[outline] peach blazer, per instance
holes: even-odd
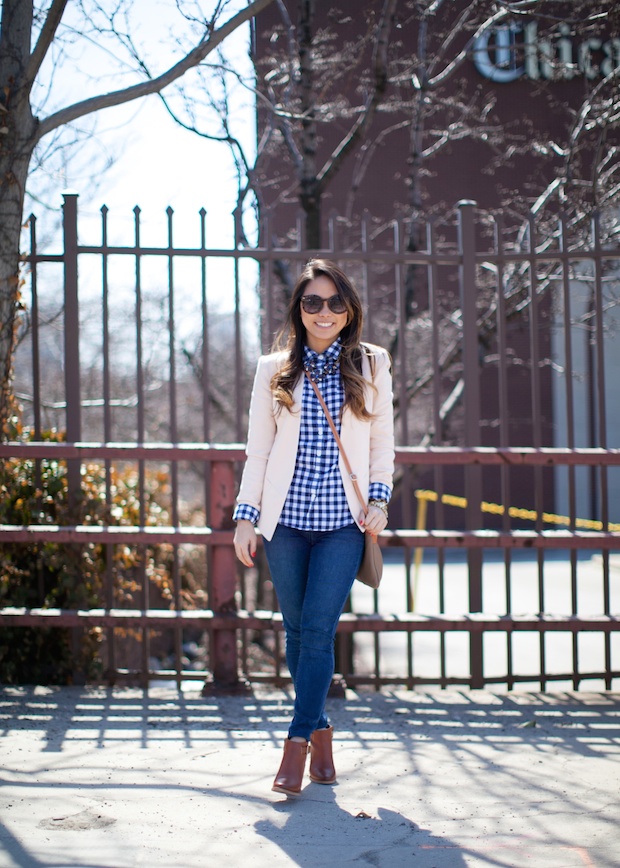
[[[300,378],[293,391],[294,404],[290,411],[275,402],[270,388],[271,378],[287,357],[284,351],[263,356],[259,359],[251,398],[246,460],[237,502],[249,504],[261,511],[258,526],[262,534],[268,541],[272,538],[285,502],[294,473],[300,432],[301,404],[304,375]],[[341,439],[363,495],[367,500],[370,481],[392,485],[394,466],[394,435],[392,389],[389,354],[382,348],[365,342],[362,372],[368,383],[366,390],[366,409],[374,415],[371,421],[360,420],[347,408],[342,414]],[[362,509],[340,455],[340,469],[347,499],[352,515],[358,524]],[[373,357],[374,377],[371,371],[368,353]]]

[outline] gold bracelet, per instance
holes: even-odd
[[[373,499],[368,500],[368,506],[374,506],[380,509],[384,514],[387,520],[388,516],[388,506],[387,501],[379,499]]]

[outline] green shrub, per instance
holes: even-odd
[[[123,544],[110,547],[100,543],[61,544],[51,541],[3,544],[0,554],[0,606],[77,609],[105,606],[104,583],[108,555],[112,552],[113,605],[120,606],[134,604],[140,588],[141,556],[144,560],[143,570],[162,606],[172,599],[171,578],[172,546],[164,545],[142,548]],[[34,525],[109,524],[136,525],[140,523],[139,484],[135,466],[127,464],[111,467],[109,499],[106,503],[106,469],[103,463],[83,463],[81,469],[81,493],[78,501],[71,510],[68,497],[67,470],[65,461],[13,459],[5,462],[0,471],[0,525]],[[97,680],[101,675],[100,628],[40,628],[17,627],[0,630],[0,683],[66,684],[76,680]],[[148,525],[169,524],[166,503],[169,491],[168,475],[162,471],[148,471],[145,477],[145,520]],[[64,437],[49,430],[42,439],[57,443]],[[17,429],[17,437],[24,442],[33,439],[30,431]]]

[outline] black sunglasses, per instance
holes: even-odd
[[[333,313],[338,314],[345,313],[347,309],[344,301],[339,295],[335,294],[330,297],[325,299],[318,295],[307,295],[301,297],[301,304],[304,311],[309,314],[316,314],[322,311],[324,303],[327,302],[328,307]]]

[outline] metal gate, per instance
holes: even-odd
[[[382,537],[389,569],[402,589],[387,612],[384,587],[360,610],[345,612],[338,632],[355,637],[352,646],[341,638],[340,668],[348,684],[500,685],[600,682],[609,690],[620,672],[620,577],[612,552],[620,548],[620,534],[612,521],[619,485],[620,451],[610,437],[609,396],[620,362],[613,352],[619,252],[602,237],[598,219],[587,233],[574,233],[565,219],[544,223],[533,215],[507,230],[498,218],[476,212],[475,203],[463,202],[444,220],[425,223],[419,250],[408,250],[406,225],[397,221],[383,233],[369,222],[346,228],[346,245],[339,242],[340,222],[332,218],[329,249],[317,252],[339,261],[358,282],[367,309],[367,337],[390,348],[394,360],[398,474],[390,528]],[[206,245],[206,212],[200,211],[200,243],[192,248],[173,245],[173,211],[168,209],[165,243],[145,245],[139,208],[135,210],[132,242],[110,244],[107,208],[102,209],[100,244],[79,244],[77,196],[66,195],[63,208],[63,252],[52,255],[38,250],[35,218],[31,219],[29,320],[16,358],[16,390],[23,407],[23,426],[0,450],[9,474],[30,472],[40,500],[49,467],[62,468],[63,516],[56,524],[42,502],[35,521],[4,523],[0,528],[3,549],[30,551],[34,562],[48,545],[96,550],[101,566],[98,604],[57,609],[43,598],[17,607],[4,595],[0,624],[102,631],[101,652],[107,679],[209,679],[233,688],[241,679],[284,682],[280,619],[266,572],[240,573],[232,549],[232,506],[243,455],[246,411],[256,355],[269,344],[285,308],[292,273],[316,251],[303,250],[295,238],[288,245],[214,250]],[[534,572],[532,615],[514,611],[516,559],[530,551]],[[460,612],[451,603],[451,560],[461,551],[466,584]],[[422,568],[434,573],[434,610],[420,612],[416,585]],[[420,668],[417,641],[424,633],[436,639],[433,672]],[[382,645],[393,634],[401,634],[398,672],[385,669]],[[519,639],[526,634],[536,647],[534,668],[520,668]],[[495,584],[501,564],[502,602],[489,607],[488,566],[493,560]],[[559,667],[548,662],[551,644],[560,633],[568,642]],[[593,634],[600,646],[594,665],[581,649],[584,634]],[[431,511],[423,517],[415,492],[422,487],[433,492]],[[561,553],[563,566],[558,588],[550,588],[549,565]],[[369,633],[372,643],[362,666],[356,643]],[[583,603],[582,560],[588,559],[588,600]],[[200,650],[200,666],[190,666],[188,644]],[[456,652],[449,647],[453,633],[466,638]],[[496,642],[501,635],[502,661],[498,672]],[[86,485],[94,508],[84,513]],[[458,510],[446,493],[460,497]]]

